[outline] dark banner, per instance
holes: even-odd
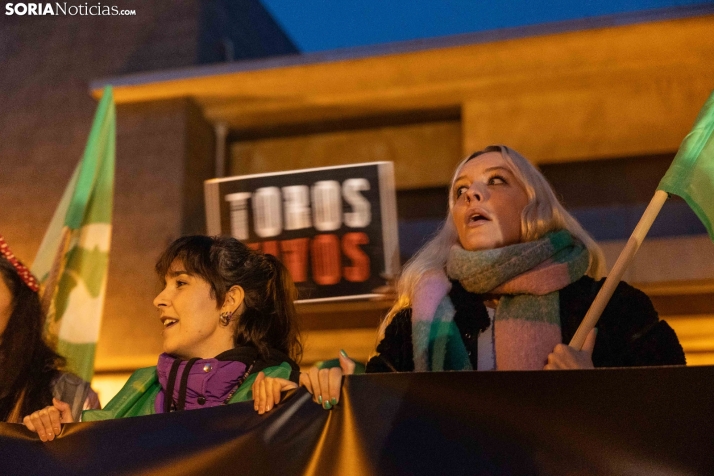
[[[368,297],[386,283],[386,278],[396,275],[399,269],[396,205],[392,162],[378,162],[367,164],[311,169],[208,180],[205,184],[205,193],[208,235],[228,234],[256,249],[276,256],[285,264],[298,288],[300,301],[316,301]]]
[[[302,388],[265,417],[255,414],[251,403],[102,422],[69,424],[54,442],[42,443],[20,425],[0,424],[0,474],[49,474],[53,475],[142,474],[191,475],[195,474],[308,475],[438,474],[491,475],[569,474],[588,475],[709,475],[714,474],[714,367],[666,368],[536,372],[469,372],[360,375],[346,378],[341,404],[331,411],[322,410]]]

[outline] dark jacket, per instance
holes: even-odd
[[[598,333],[592,358],[595,367],[613,367],[667,365],[682,365],[686,363],[684,353],[675,333],[665,321],[660,321],[650,299],[641,291],[621,281],[597,324]],[[368,361],[366,372],[414,371],[412,342],[411,309],[407,308],[397,313],[385,331],[385,336],[376,349],[378,354]],[[483,301],[485,296],[467,292],[458,281],[452,281],[452,288],[449,294],[456,311],[454,319],[470,357],[473,368],[477,368],[477,341],[479,332],[489,327],[491,321]],[[566,343],[570,341],[604,281],[597,282],[589,277],[585,276],[559,291],[562,342]]]

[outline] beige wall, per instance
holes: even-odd
[[[455,121],[419,124],[324,133],[236,142],[231,149],[228,175],[240,175],[379,161],[391,161],[395,163],[395,178],[397,188],[402,189],[440,186],[449,182],[453,168],[461,157],[461,124]]]
[[[676,150],[694,122],[698,111],[714,88],[713,73],[688,76],[682,72],[649,76],[633,73],[621,76],[619,83],[600,82],[603,78],[598,77],[595,84],[586,83],[573,86],[567,83],[551,91],[526,92],[498,98],[489,97],[464,103],[462,112],[464,136],[464,151],[477,150],[490,143],[501,143],[509,145],[535,162],[546,163],[658,154]]]
[[[102,371],[117,369],[124,370],[153,364],[161,350],[161,326],[152,302],[159,289],[159,283],[153,268],[156,259],[169,243],[183,234],[204,232],[202,181],[213,174],[213,130],[202,117],[199,109],[188,99],[119,106],[117,112],[117,156],[112,245],[104,316],[97,350],[96,369]]]
[[[115,96],[119,102],[133,102],[174,97],[192,97],[200,105],[209,121],[227,123],[234,131],[270,129],[329,121],[333,122],[417,111],[461,110],[464,142],[457,156],[491,143],[503,141],[538,162],[654,154],[675,150],[712,89],[714,73],[714,15],[669,20],[599,28],[441,48],[428,48],[428,44],[421,50],[321,62],[307,57],[305,63],[207,72],[203,74],[177,74],[160,81],[133,82],[117,89]]]

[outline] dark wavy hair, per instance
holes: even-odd
[[[20,278],[12,264],[0,257],[0,276],[12,295],[12,311],[6,328],[0,337],[0,421],[7,421],[11,418],[16,422],[26,415],[52,404],[51,384],[58,375],[58,370],[65,365],[65,361],[61,356],[54,352],[44,339],[45,316],[42,310],[38,294],[30,289]]]
[[[195,235],[182,237],[170,244],[157,261],[155,268],[161,281],[165,286],[165,277],[174,261],[180,261],[188,273],[200,277],[209,283],[219,307],[223,305],[227,291],[234,285],[242,287],[245,293],[245,311],[239,316],[234,335],[234,346],[254,346],[262,357],[266,357],[270,348],[282,351],[298,363],[302,355],[299,328],[294,303],[298,293],[287,270],[281,262],[273,256],[254,251],[233,237]]]

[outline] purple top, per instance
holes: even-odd
[[[227,361],[212,358],[197,360],[189,371],[186,389],[185,406],[186,410],[211,407],[223,404],[233,391],[246,370],[246,365],[239,361]],[[163,413],[164,407],[165,390],[168,383],[170,370],[176,359],[163,352],[159,357],[157,368],[158,377],[162,388],[155,401],[155,413]],[[173,390],[173,396],[174,402],[178,402],[181,389],[180,388],[183,375],[187,362],[183,361],[179,366]]]

